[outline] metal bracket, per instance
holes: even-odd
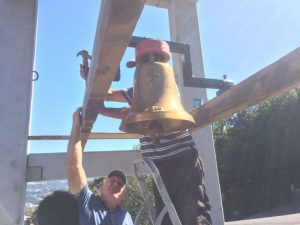
[[[37,71],[34,70],[32,71],[34,75],[35,73],[35,77],[31,79],[33,80],[31,81],[37,81],[39,78],[39,73]]]
[[[223,80],[218,79],[202,78],[195,77],[193,74],[191,57],[189,44],[185,44],[176,42],[166,41],[169,45],[170,49],[171,52],[176,53],[183,54],[184,56],[184,61],[182,66],[183,70],[183,74],[184,86],[189,87],[207,88],[214,89],[219,89],[221,90],[220,94],[226,90],[231,87],[234,83],[224,78]],[[141,42],[150,38],[136,37],[138,36],[132,36],[132,38],[128,46],[129,47],[135,47]]]

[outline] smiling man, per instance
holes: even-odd
[[[80,219],[80,225],[133,225],[132,219],[128,212],[120,207],[119,204],[124,198],[126,190],[126,178],[124,173],[119,170],[114,170],[110,172],[99,190],[99,196],[93,194],[88,188],[86,175],[82,163],[82,150],[80,136],[80,116],[81,108],[78,108],[73,115],[73,124],[67,152],[67,161],[68,175],[69,189],[70,193],[74,195],[79,207]]]

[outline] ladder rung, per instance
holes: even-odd
[[[150,214],[151,221],[153,225],[160,225],[165,214],[168,213],[170,218],[173,225],[182,225],[175,208],[171,200],[158,170],[153,161],[145,157],[142,158],[135,161],[133,165],[134,169],[134,172],[137,180],[144,199],[144,206],[148,212],[149,216]],[[164,204],[165,205],[163,209],[157,217],[152,203],[147,192],[145,182],[144,182],[140,168],[141,168],[141,165],[145,165],[150,172],[151,175],[159,192],[159,193]]]

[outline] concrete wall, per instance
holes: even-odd
[[[204,72],[201,48],[200,36],[197,11],[196,5],[196,1],[192,0],[174,0],[170,2],[169,11],[169,16],[171,35],[172,42],[173,41],[190,44],[191,50],[191,55],[194,75],[197,77],[204,77]],[[224,224],[223,210],[221,196],[217,166],[211,126],[205,128],[193,133],[193,136],[202,159],[204,168],[206,187],[208,195],[210,200],[212,220],[214,225],[219,225]],[[184,106],[187,111],[191,111],[194,106],[194,100],[202,100],[202,104],[207,100],[206,89],[183,87],[182,65],[183,59],[181,55],[175,55],[173,58],[175,74],[177,79],[182,101]]]
[[[29,125],[31,98],[33,61],[35,41],[37,6],[36,0],[0,0],[0,119],[0,191],[0,225],[12,225],[23,224],[24,214],[24,205],[26,185],[25,178],[27,154],[27,141]]]
[[[123,150],[121,151],[112,151],[90,152],[84,152],[83,158],[83,162],[85,170],[87,177],[96,177],[107,176],[108,173],[114,169],[119,169],[123,171],[128,175],[133,175],[133,163],[135,160],[140,158],[140,151],[132,150]],[[28,154],[27,182],[36,181],[47,181],[52,180],[67,179],[67,160],[66,153],[40,153],[38,154]]]

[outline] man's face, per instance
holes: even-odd
[[[106,200],[113,201],[118,203],[122,201],[124,197],[125,193],[126,185],[124,184],[122,179],[118,176],[112,176],[108,178],[107,179],[103,184],[103,185],[100,190],[100,193],[103,199],[104,198]]]

